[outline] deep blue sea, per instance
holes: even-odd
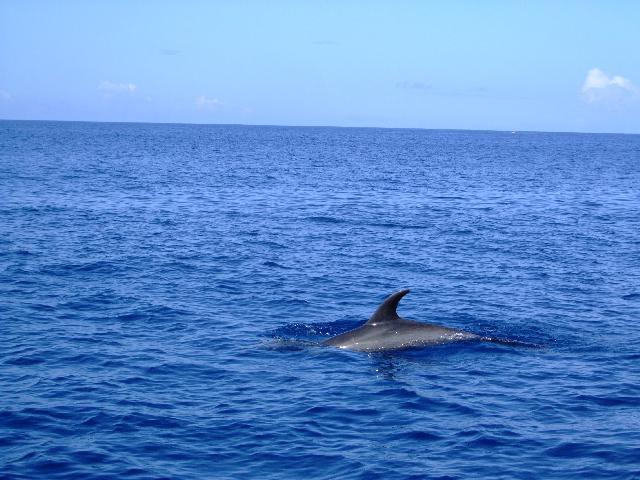
[[[510,132],[0,121],[0,477],[11,479],[513,479],[640,478],[640,136]],[[388,294],[405,287],[413,289],[398,308],[403,317],[543,345],[538,349],[471,343],[388,354],[365,354],[320,346],[317,342],[362,324]]]

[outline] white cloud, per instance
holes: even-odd
[[[9,101],[13,99],[12,95],[8,92],[4,90],[0,89],[0,100],[7,101]]]
[[[106,95],[110,95],[122,93],[127,93],[132,94],[137,90],[137,86],[132,83],[115,83],[110,81],[102,80],[98,86],[98,90]]]
[[[199,109],[213,109],[225,105],[219,99],[215,98],[211,98],[201,95],[196,98],[195,101],[196,107]]]
[[[582,86],[582,93],[587,102],[597,102],[620,101],[635,97],[639,92],[638,88],[628,79],[619,75],[610,76],[598,68],[594,68],[589,70]]]

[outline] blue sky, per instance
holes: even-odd
[[[360,126],[640,133],[640,2],[562,2],[290,1],[104,1],[59,1],[0,0],[0,118],[118,121]]]

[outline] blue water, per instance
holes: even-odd
[[[0,476],[4,478],[269,479],[640,478],[640,136],[407,130],[75,123],[1,121],[0,126]],[[317,342],[361,324],[388,294],[403,287],[413,288],[398,310],[405,317],[543,345],[540,350],[481,343],[444,346],[397,354],[364,354],[317,346]]]

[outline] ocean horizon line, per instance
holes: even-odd
[[[570,131],[560,130],[556,131],[534,130],[520,130],[482,129],[448,128],[408,127],[361,126],[329,125],[298,125],[282,124],[218,123],[178,122],[172,122],[122,121],[100,120],[71,120],[49,119],[22,119],[0,118],[0,122],[4,122],[77,123],[118,124],[151,125],[182,125],[205,126],[232,127],[261,127],[284,128],[305,128],[350,129],[393,130],[413,130],[438,131],[491,133],[522,134],[566,134],[589,135],[618,135],[639,136],[640,132],[635,133],[627,132],[603,132],[581,131]]]

